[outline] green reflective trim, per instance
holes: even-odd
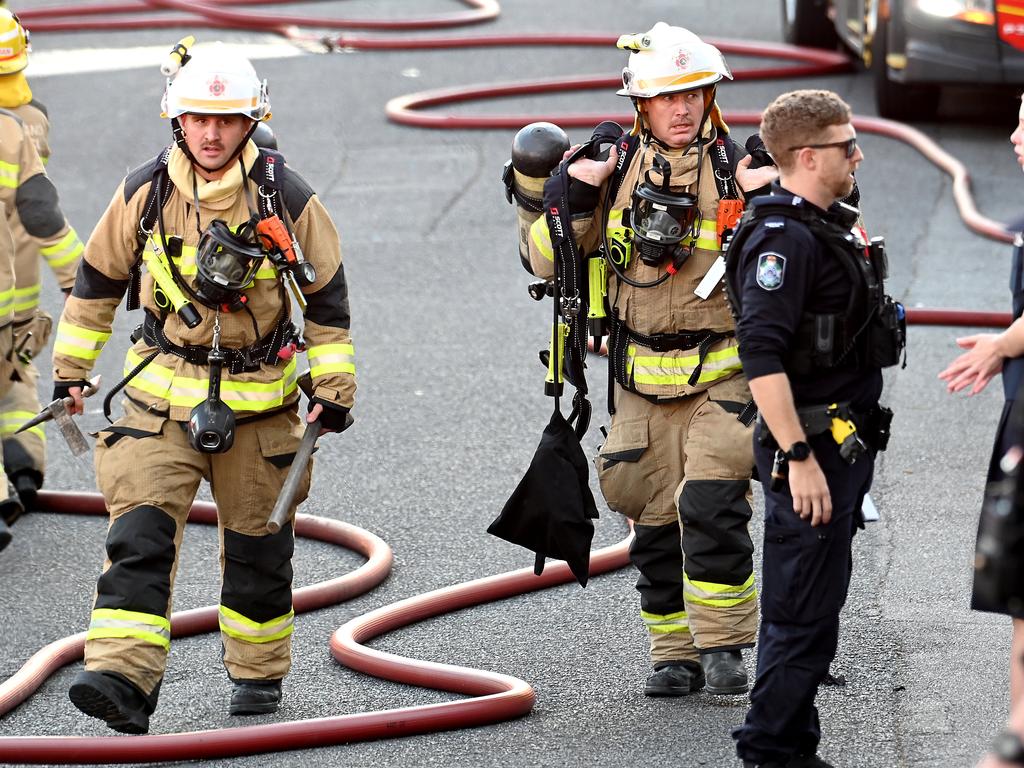
[[[753,573],[742,585],[729,585],[699,581],[692,581],[684,573],[684,593],[688,603],[720,608],[727,608],[749,602],[757,598]]]
[[[0,414],[0,434],[7,436],[16,432],[23,424],[38,415],[31,411],[7,411]],[[31,434],[36,436],[45,443],[45,433],[41,424],[27,430],[21,434]]]
[[[306,351],[310,368],[310,373],[313,378],[333,373],[348,373],[354,375],[356,371],[354,360],[354,349],[352,344],[342,343],[312,346]]]
[[[554,253],[546,218],[547,217],[542,215],[530,226],[530,238],[537,249],[544,258],[550,261],[554,262]]]
[[[72,227],[61,241],[53,245],[40,248],[40,253],[44,256],[51,267],[59,267],[70,263],[84,251],[84,245]]]
[[[163,616],[119,609],[94,609],[91,615],[90,627],[86,634],[86,640],[105,638],[133,638],[168,649],[170,645],[170,622]]]
[[[664,615],[656,614],[641,610],[640,612],[641,618],[651,633],[658,634],[665,634],[681,632],[690,632],[688,621],[688,613],[685,611]]]
[[[698,354],[678,356],[660,355],[638,355],[636,345],[629,345],[627,352],[626,369],[636,383],[676,385],[687,384],[692,371],[701,362]],[[698,383],[705,383],[728,377],[742,370],[737,348],[735,344],[720,350],[708,353],[704,359]]]
[[[40,302],[40,298],[41,284],[35,284],[35,285],[14,289],[14,311],[19,313],[37,307]]]
[[[292,634],[294,630],[294,611],[290,611],[284,615],[262,623],[256,622],[225,606],[219,605],[219,622],[220,630],[225,634],[236,639],[252,643],[266,643],[281,639]]]

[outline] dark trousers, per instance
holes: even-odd
[[[821,733],[815,699],[818,686],[827,673],[837,649],[840,611],[845,601],[852,571],[851,541],[863,518],[859,509],[871,483],[874,460],[867,454],[852,466],[843,461],[833,440],[826,433],[809,440],[828,482],[833,508],[830,524],[814,527],[796,515],[788,488],[773,493],[768,487],[774,450],[759,445],[755,434],[754,455],[765,493],[765,524],[761,594],[762,618],[758,641],[757,678],[744,724],[732,732],[740,758],[756,762],[786,762],[795,754],[815,754]]]

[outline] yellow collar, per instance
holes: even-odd
[[[29,103],[33,97],[31,89],[23,72],[19,72],[0,77],[0,108],[14,108]]]
[[[236,159],[221,178],[209,182],[196,174],[190,160],[179,148],[175,146],[168,161],[168,172],[173,183],[187,200],[193,200],[193,178],[200,202],[218,208],[229,207],[235,196],[242,188],[243,175]],[[252,168],[260,152],[253,142],[248,141],[242,153],[242,163],[246,169],[246,174]],[[226,205],[217,205],[217,203],[226,203]]]

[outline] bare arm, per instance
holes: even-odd
[[[757,377],[749,381],[751,392],[764,420],[781,448],[786,451],[796,442],[805,441],[806,437],[797,414],[788,378],[783,372]],[[813,527],[830,521],[832,508],[830,494],[826,479],[813,453],[805,461],[789,461],[789,484],[794,510],[802,519],[809,520]]]
[[[999,374],[1006,359],[1024,355],[1024,318],[1018,318],[1004,332],[997,334],[979,334],[955,339],[956,343],[966,351],[953,360],[938,376],[947,383],[947,390],[952,393],[961,391],[969,387],[971,395],[981,392],[995,375]]]

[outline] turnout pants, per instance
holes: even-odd
[[[45,432],[41,424],[17,435],[13,433],[41,410],[37,388],[39,373],[33,362],[19,365],[18,374],[21,380],[12,382],[11,387],[0,399],[0,436],[2,440],[4,468],[9,476],[27,471],[34,475],[38,486],[42,486],[45,470]]]
[[[293,531],[290,523],[271,536],[264,528],[299,443],[303,427],[294,409],[237,425],[232,449],[220,454],[203,454],[190,447],[184,424],[127,404],[125,416],[99,433],[95,458],[96,476],[110,515],[104,570],[99,579],[85,650],[85,669],[122,674],[155,703],[170,644],[171,597],[186,518],[202,479],[209,481],[217,507],[222,581],[219,614],[224,666],[232,680],[271,680],[283,678],[290,668],[290,646],[294,615],[291,602]],[[296,505],[307,497],[310,475],[308,471],[296,497]]]
[[[641,617],[649,629],[651,662],[695,660],[700,653],[750,647],[754,644],[757,616],[752,559],[753,548],[747,527],[750,519],[751,431],[736,418],[751,396],[744,378],[737,375],[693,396],[656,403],[616,386],[616,409],[608,436],[598,455],[597,466],[602,491],[610,507],[635,521],[635,538],[629,554],[639,573],[636,585],[641,597]]]
[[[837,649],[840,611],[846,599],[852,568],[851,540],[857,527],[862,523],[861,506],[872,480],[874,457],[869,451],[851,466],[839,456],[839,448],[829,434],[810,437],[809,441],[827,480],[833,508],[830,524],[813,527],[796,515],[788,488],[773,493],[764,480],[765,506],[761,620],[756,681],[751,693],[751,705],[743,725],[733,731],[739,757],[747,761],[785,763],[794,755],[815,755],[820,738],[820,723],[814,701],[818,686],[827,673]],[[760,478],[768,479],[775,450],[755,444],[754,452]]]

